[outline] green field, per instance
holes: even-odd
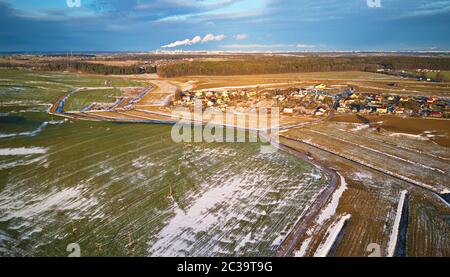
[[[113,103],[117,100],[113,96],[120,96],[122,92],[118,89],[105,89],[107,90],[101,89],[103,90],[91,90],[81,91],[74,94],[69,97],[66,102],[64,109],[66,111],[79,111],[89,105],[95,102],[100,103]]]
[[[0,69],[0,105],[15,103],[48,104],[54,103],[58,98],[68,92],[80,87],[105,87],[105,81],[112,81],[114,87],[141,86],[146,86],[146,82],[129,80],[118,78],[107,77],[98,75],[80,75],[61,73],[38,72],[23,70]]]
[[[25,96],[14,96],[19,93],[8,88],[27,86],[28,79],[15,71],[8,75],[3,71],[2,79],[14,79],[10,85],[0,88],[0,93],[10,99],[20,99],[19,103],[0,106],[0,256],[68,256],[67,245],[78,242],[83,256],[273,256],[282,240],[289,232],[302,213],[329,182],[329,176],[309,163],[285,153],[261,154],[259,143],[174,143],[171,137],[171,126],[165,125],[75,121],[47,114],[45,106],[26,102]],[[45,89],[27,88],[25,93],[40,103],[47,103],[63,89],[72,88],[77,83],[102,85],[101,80],[56,74],[45,77],[32,76],[45,83],[39,84],[53,92],[48,94]]]
[[[426,72],[422,73],[415,71],[409,71],[407,72],[417,77],[422,77],[429,78],[433,80],[436,80],[437,76],[439,73],[435,72]],[[441,73],[443,80],[441,81],[450,82],[450,71],[442,71],[440,73]]]
[[[450,81],[450,71],[441,71],[441,73],[443,77],[444,81]],[[427,78],[435,79],[437,77],[438,73],[434,72],[429,72],[431,73],[426,73]]]

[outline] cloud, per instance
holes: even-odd
[[[246,34],[238,34],[235,36],[235,40],[240,41],[244,40],[248,38],[248,35]]]
[[[204,43],[212,41],[222,41],[225,37],[226,36],[222,34],[218,35],[208,34],[202,38],[198,35],[191,39],[187,39],[173,42],[169,44],[161,46],[161,48],[172,48],[182,46],[188,46],[200,43]]]
[[[220,47],[227,48],[275,48],[294,48],[292,47],[301,48],[312,48],[316,47],[315,45],[301,44],[232,44],[228,45],[223,45]]]
[[[224,45],[220,46],[223,48],[230,49],[265,49],[284,48],[288,48],[293,47],[296,45],[288,44],[230,44],[228,45]]]
[[[297,44],[296,47],[299,48],[312,48],[317,47],[315,45],[301,44]]]
[[[211,41],[222,41],[225,37],[226,36],[222,34],[220,35],[215,36],[212,34],[208,34],[200,41],[203,43],[205,43]]]
[[[273,50],[284,51],[282,50],[291,51],[297,50],[300,48],[304,49],[306,48],[310,48],[310,49],[319,47],[323,47],[324,46],[320,46],[305,44],[231,44],[227,45],[223,45],[219,47],[231,50],[249,50],[253,51],[260,50],[264,50],[268,51]]]
[[[381,0],[383,9],[370,9],[365,0],[344,1],[340,0],[146,0],[82,0],[82,8],[69,9],[64,0],[0,0],[0,51],[50,51],[55,50],[94,51],[146,51],[159,48],[165,44],[167,50],[173,47],[200,47],[206,33],[230,34],[229,38],[217,36],[205,40],[204,49],[211,50],[224,49],[218,41],[230,41],[235,50],[244,49],[291,51],[311,51],[320,49],[341,50],[361,49],[400,50],[410,47],[423,49],[434,46],[444,50],[450,49],[450,29],[446,26],[450,25],[450,0]],[[249,38],[242,40],[237,39],[238,34],[250,34]],[[185,35],[189,29],[189,36]],[[175,42],[179,38],[183,39]]]

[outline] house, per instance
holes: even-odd
[[[316,85],[315,84],[314,89],[325,89],[326,87],[326,85],[324,84],[318,84],[320,85]]]
[[[432,111],[428,109],[422,109],[420,112],[421,115],[426,117],[431,116]]]
[[[293,108],[284,108],[283,111],[284,114],[293,114],[294,111]]]
[[[316,116],[321,116],[325,115],[326,111],[325,109],[321,108],[319,108],[315,113]]]
[[[376,111],[378,112],[376,113],[385,114],[388,112],[388,109],[385,107],[378,107]]]
[[[438,118],[442,118],[444,116],[443,112],[437,111],[432,111],[431,113],[431,117]]]
[[[352,99],[359,99],[359,96],[357,94],[353,93],[350,97]]]
[[[370,95],[365,98],[370,101],[374,101],[375,99],[375,95]]]
[[[394,112],[396,114],[404,114],[405,112],[404,108],[396,108]]]
[[[345,107],[338,107],[337,110],[338,113],[345,113],[349,111],[349,109]]]

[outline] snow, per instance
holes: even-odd
[[[355,128],[351,129],[352,132],[356,132],[370,127],[370,125],[368,124],[357,124],[357,126]]]
[[[33,137],[37,135],[43,131],[48,125],[59,125],[64,123],[67,122],[67,119],[63,120],[56,121],[58,120],[53,120],[46,122],[41,123],[41,125],[36,129],[32,131],[28,131],[17,133],[11,133],[7,134],[3,133],[0,133],[0,138],[6,138],[20,136],[24,136]]]
[[[35,163],[41,162],[45,162],[47,161],[46,156],[42,156],[40,157],[39,157],[31,159],[27,159],[19,160],[7,163],[0,164],[0,170],[2,170],[12,168],[19,166],[29,165]]]
[[[402,212],[404,208],[404,205],[406,197],[408,193],[406,190],[402,191],[396,213],[396,217],[394,222],[394,226],[390,237],[388,251],[388,257],[393,257],[395,253],[396,245],[397,247],[398,234],[400,226],[401,216],[402,218]]]
[[[395,137],[407,137],[413,139],[424,141],[430,140],[428,138],[421,135],[416,135],[405,133],[393,133],[388,136]]]
[[[132,166],[136,168],[146,168],[155,166],[155,164],[149,160],[150,159],[146,156],[142,156],[138,158],[137,158],[132,161]]]
[[[321,212],[318,218],[317,222],[319,225],[321,224],[332,217],[336,212],[340,199],[340,198],[344,192],[345,191],[347,190],[347,184],[344,177],[339,173],[338,173],[340,177],[340,181],[341,183],[339,188],[334,192],[332,196],[332,200],[330,202]]]
[[[154,254],[170,245],[172,240],[184,235],[185,231],[191,229],[197,232],[207,231],[211,225],[215,224],[219,219],[218,217],[208,211],[218,204],[227,199],[230,199],[239,189],[243,185],[239,178],[228,182],[220,186],[207,191],[199,198],[195,202],[187,211],[177,208],[175,215],[160,233],[159,235],[160,239],[155,244],[150,247],[150,252]],[[183,242],[181,242],[177,245],[172,245],[169,253],[166,252],[165,255],[173,256],[189,247]]]
[[[33,137],[40,133],[48,124],[48,122],[43,122],[38,128],[32,131],[28,131],[24,132],[7,134],[0,134],[0,138],[14,137],[17,136],[26,136]]]
[[[17,135],[15,134],[4,134],[0,133],[0,138],[5,138],[14,137]]]
[[[87,198],[82,195],[83,191],[83,187],[75,187],[73,188],[67,188],[60,190],[55,190],[47,194],[35,195],[30,199],[23,199],[20,194],[12,194],[15,196],[11,196],[11,191],[4,191],[0,196],[0,210],[4,211],[0,217],[0,221],[7,221],[13,218],[23,218],[29,220],[39,220],[41,215],[48,213],[53,213],[59,211],[73,211],[71,218],[76,219],[81,218],[81,213],[90,208],[97,206],[98,202],[95,198]],[[91,216],[92,219],[95,216]]]
[[[28,155],[39,154],[43,154],[47,153],[48,148],[38,147],[32,147],[28,148],[23,147],[19,148],[0,148],[0,156],[19,156]]]
[[[299,250],[297,251],[295,251],[294,256],[297,257],[304,257],[309,246],[311,242],[312,238],[313,237],[308,237],[308,238],[304,240]]]
[[[329,254],[344,226],[347,221],[351,219],[351,215],[346,215],[342,217],[341,217],[338,222],[332,225],[329,229],[327,233],[327,237],[325,242],[319,246],[319,247],[314,255],[314,257],[327,257]]]
[[[373,177],[373,175],[367,172],[355,172],[353,175],[353,179],[360,181],[362,181],[371,180]]]

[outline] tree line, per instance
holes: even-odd
[[[156,72],[162,77],[173,77],[193,75],[234,75],[257,74],[294,73],[300,72],[339,71],[375,71],[379,69],[406,70],[422,68],[426,69],[441,70],[450,70],[450,58],[398,56],[383,57],[370,56],[366,57],[266,57],[250,58],[238,60],[206,61],[195,60],[191,62],[186,61],[159,66]]]
[[[102,64],[95,63],[81,62],[69,62],[56,62],[46,63],[39,66],[38,70],[57,71],[79,71],[85,73],[90,73],[110,75],[110,74],[117,75],[142,74],[149,73],[156,73],[156,68],[153,66],[140,66],[136,65],[124,66],[118,66]]]
[[[286,56],[240,55],[216,60],[204,60],[194,59],[193,61],[181,60],[157,66],[153,65],[133,65],[125,66],[111,65],[81,61],[56,61],[32,62],[21,64],[4,61],[0,62],[0,67],[11,68],[24,67],[47,71],[71,71],[98,74],[105,74],[124,75],[133,74],[156,73],[162,77],[173,77],[193,75],[241,75],[287,73],[341,71],[365,71],[374,72],[380,69],[403,70],[428,69],[433,70],[450,70],[450,57],[428,57],[399,55],[395,56],[357,56],[353,55],[345,56],[322,56],[306,55],[302,57]]]
[[[5,68],[16,68],[20,67],[31,68],[36,70],[49,71],[59,71],[57,72],[66,71],[79,72],[96,74],[113,75],[145,74],[146,73],[156,73],[156,67],[148,65],[144,66],[133,65],[127,66],[118,66],[84,62],[73,62],[55,61],[50,62],[29,64],[24,65],[20,65],[8,62],[4,62],[0,63],[0,67]]]

